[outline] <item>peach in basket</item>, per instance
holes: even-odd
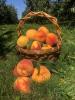
[[[58,41],[57,35],[53,34],[55,33],[50,33],[47,35],[46,42],[46,43],[52,46],[56,45]]]
[[[28,31],[27,29],[26,35],[29,39],[33,39],[34,41],[35,37],[36,33],[37,35],[37,30],[33,29],[29,29]]]
[[[45,44],[46,45],[42,46],[41,50],[52,50],[53,48],[51,45]]]
[[[49,32],[49,31],[46,26],[42,26],[38,28],[38,31],[44,33],[44,34],[48,34]]]
[[[20,47],[25,47],[27,44],[29,40],[27,37],[22,35],[22,36],[19,37],[17,41],[17,45]]]
[[[18,46],[16,46],[18,53],[20,53],[26,57],[27,58],[29,58],[34,60],[38,60],[42,59],[40,60],[46,59],[53,60],[57,60],[58,56],[59,58],[62,43],[61,34],[61,29],[59,25],[58,26],[58,21],[56,17],[53,16],[48,14],[45,12],[41,11],[37,12],[32,12],[32,11],[30,12],[20,20],[18,25],[17,30],[18,36],[21,35],[22,35],[22,29],[24,25],[26,22],[26,21],[35,16],[43,17],[47,18],[49,22],[53,24],[55,27],[55,33],[58,35],[56,36],[51,35],[53,36],[47,36],[50,35],[51,33],[49,34],[49,30],[44,26],[39,27],[38,30],[33,29],[36,31],[32,32],[34,31],[31,32],[26,32],[26,36],[29,37],[29,38],[34,40],[37,41],[43,42],[52,46],[53,47],[55,48],[52,50],[50,50],[50,49],[45,52],[46,51],[40,50],[33,50],[26,48],[22,48]],[[31,29],[27,30],[29,31]],[[24,24],[20,24],[23,23],[24,23]],[[28,34],[30,35],[27,35]]]
[[[33,41],[32,46],[31,44],[31,49],[34,50],[40,50],[41,49],[41,45],[39,41]]]

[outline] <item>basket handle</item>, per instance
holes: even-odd
[[[24,25],[25,22],[33,16],[36,16],[45,17],[51,22],[55,25],[56,29],[56,33],[57,33],[59,39],[61,40],[61,30],[59,25],[58,24],[57,18],[48,14],[47,13],[42,11],[38,12],[32,12],[32,11],[28,13],[24,18],[20,19],[17,29],[18,36],[22,35],[22,34],[21,30]]]

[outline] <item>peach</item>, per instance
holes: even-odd
[[[37,30],[33,29],[29,29],[26,33],[26,35],[29,39],[33,39],[34,41],[35,37],[36,33],[37,35]]]
[[[33,65],[31,60],[28,59],[24,59],[22,60],[17,64],[16,69],[18,76],[31,76],[34,70]]]
[[[44,34],[48,34],[49,32],[50,31],[46,28],[48,27],[42,26],[38,28],[38,31],[43,33]]]
[[[58,40],[57,36],[53,33],[49,33],[51,34],[48,34],[46,39],[46,43],[52,46],[53,46],[57,44]]]
[[[16,67],[14,68],[12,74],[13,72],[13,75],[17,77],[20,76],[18,72],[17,73],[17,68]]]
[[[46,34],[41,31],[38,31],[38,32],[35,37],[36,40],[38,41],[45,42],[46,38]]]
[[[20,36],[17,41],[17,45],[20,47],[25,47],[27,44],[29,40],[26,36]]]
[[[38,83],[42,83],[50,79],[51,78],[51,74],[50,71],[45,67],[47,66],[41,65],[39,71],[36,67],[34,70],[34,73],[32,75],[32,80]]]
[[[40,50],[41,49],[41,45],[39,41],[33,41],[32,46],[31,44],[31,49],[34,50]]]
[[[40,49],[45,50],[52,49],[52,46],[47,44],[45,45]]]
[[[31,83],[29,78],[27,77],[18,77],[14,83],[13,88],[15,89],[13,90],[19,91],[25,93],[30,93],[31,91],[30,87],[30,83]]]

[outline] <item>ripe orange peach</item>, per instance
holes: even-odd
[[[34,41],[35,37],[36,33],[37,35],[37,30],[33,29],[29,29],[26,33],[26,35],[29,39],[33,39]]]
[[[41,64],[40,69],[35,68],[34,71],[34,73],[32,75],[32,80],[38,83],[42,83],[50,79],[51,78],[51,74],[50,71],[46,68],[47,67],[42,65]]]
[[[31,60],[27,59],[24,59],[22,60],[17,64],[16,69],[19,76],[31,76],[34,70],[33,65]]]
[[[20,76],[18,72],[17,73],[17,68],[16,67],[14,68],[12,74],[13,72],[13,75],[17,77]]]
[[[38,28],[38,31],[43,33],[44,34],[48,34],[49,32],[50,31],[46,28],[48,27],[42,26]]]
[[[46,43],[52,46],[56,45],[58,41],[58,40],[57,36],[53,33],[51,33],[47,35],[46,39]]]
[[[45,42],[46,41],[46,37],[47,35],[41,31],[38,31],[38,32],[35,37],[36,40],[41,42]]]
[[[31,44],[31,49],[34,50],[40,50],[41,49],[41,45],[39,41],[33,41],[32,46]]]
[[[29,40],[27,37],[22,35],[22,36],[19,37],[17,41],[17,45],[20,47],[25,47],[27,44]]]
[[[19,91],[25,93],[30,93],[31,92],[30,87],[30,83],[31,83],[29,78],[27,77],[18,77],[14,83],[13,88],[15,89],[13,90]]]
[[[45,45],[40,49],[45,50],[52,49],[52,46],[47,44]]]

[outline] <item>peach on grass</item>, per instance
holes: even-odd
[[[34,70],[33,65],[31,60],[28,59],[24,59],[20,61],[14,69],[13,74],[16,76],[31,76]]]
[[[15,81],[13,86],[14,90],[24,93],[30,93],[31,92],[30,85],[31,81],[30,80],[28,77],[18,77]]]
[[[32,80],[38,83],[42,83],[50,79],[51,78],[51,74],[50,71],[45,67],[47,66],[42,65],[41,64],[40,69],[35,68],[34,71],[34,73],[32,75]]]
[[[22,36],[19,37],[17,41],[17,45],[20,47],[25,47],[27,44],[29,40],[27,37],[22,35]]]
[[[32,46],[31,44],[31,49],[34,50],[40,50],[41,49],[41,45],[39,41],[33,41]]]
[[[16,77],[20,76],[18,72],[17,73],[17,68],[15,67],[12,72],[15,77],[16,75]]]
[[[56,45],[58,41],[58,40],[57,36],[53,33],[51,33],[47,35],[46,39],[46,43],[52,46]]]

